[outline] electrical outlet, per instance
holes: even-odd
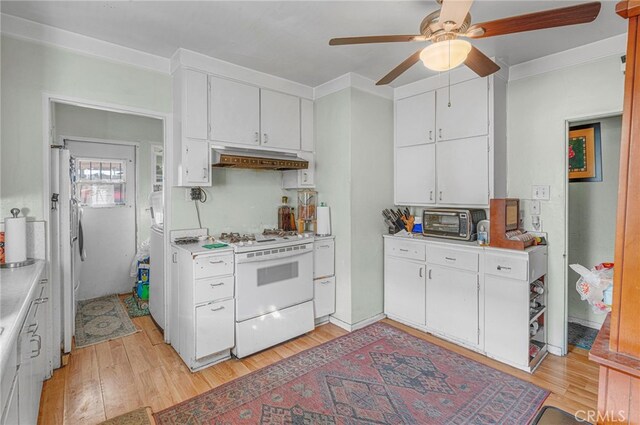
[[[540,215],[541,211],[540,202],[539,200],[532,200],[530,204],[530,211],[531,215]]]
[[[532,199],[537,200],[549,200],[550,198],[550,186],[548,185],[533,185],[532,188]]]
[[[185,194],[185,200],[190,201],[194,201],[201,200],[202,194],[202,189],[198,187],[194,187],[190,188],[187,188]]]

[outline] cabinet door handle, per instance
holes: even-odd
[[[225,307],[223,306],[219,306],[221,307],[213,308],[212,307],[211,311],[214,312],[220,311],[225,309]]]
[[[419,277],[423,277],[423,267],[420,267],[419,270]]]
[[[306,183],[308,180],[308,173],[306,172],[304,172],[303,175],[304,176],[303,181]]]
[[[267,133],[263,133],[263,143],[266,144],[268,143],[268,137]]]
[[[48,283],[48,279],[46,278],[44,278],[40,280],[40,283],[44,285],[46,285]]]
[[[256,144],[259,144],[259,132],[255,132],[254,140]]]
[[[456,260],[456,258],[449,257],[445,257],[445,260],[451,261],[455,262]]]
[[[431,280],[432,278],[432,269],[429,269],[428,272],[428,279]]]
[[[429,130],[429,140],[433,140],[433,136],[432,135],[433,131],[431,130]]]
[[[172,261],[173,263],[177,263],[177,252],[173,252],[172,255]]]
[[[511,267],[509,267],[498,265],[497,268],[498,271],[502,270],[511,271]]]
[[[39,327],[39,323],[36,322],[28,326],[28,333],[36,334],[37,331]]]
[[[42,345],[41,340],[41,336],[39,335],[35,335],[34,333],[34,338],[30,340],[32,341],[30,342],[36,342],[38,347],[34,350],[32,350],[31,358],[35,358],[39,356],[41,352]]]
[[[430,201],[434,200],[433,199],[433,190],[430,190]]]
[[[216,287],[223,286],[224,284],[224,282],[219,282],[221,283],[214,283],[216,284],[212,283],[209,285],[212,287]]]
[[[440,127],[439,132],[439,137],[441,140],[443,136],[442,135],[442,130]]]
[[[442,196],[443,192],[441,191],[439,191],[439,200],[442,201]]]
[[[207,177],[207,168],[205,167],[203,167],[203,179],[206,179]]]
[[[219,264],[224,263],[224,260],[219,260],[215,261],[209,261],[210,264]]]

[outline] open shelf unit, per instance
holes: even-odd
[[[547,354],[547,330],[545,325],[547,313],[548,290],[546,283],[546,274],[530,282],[529,309],[529,367],[531,371],[535,370],[541,361]],[[532,290],[535,285],[543,289],[542,295]],[[535,302],[535,306],[531,305]]]

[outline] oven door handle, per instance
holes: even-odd
[[[277,253],[280,254],[287,254],[282,256],[278,255],[273,257],[269,255],[265,256],[261,256],[249,258],[240,256],[236,256],[236,263],[240,264],[244,263],[261,262],[271,261],[281,259],[287,259],[304,255],[308,254],[313,255],[313,247],[296,252],[291,252]]]

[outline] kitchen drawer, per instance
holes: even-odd
[[[479,253],[475,252],[447,248],[436,246],[427,246],[427,263],[432,264],[451,267],[453,268],[475,272],[478,272],[479,262]]]
[[[233,254],[228,255],[210,256],[198,256],[194,259],[195,277],[197,279],[219,276],[229,275],[233,274],[234,263],[233,260]]]
[[[335,313],[335,293],[336,287],[335,276],[331,277],[318,279],[314,280],[314,306],[315,318],[323,317]]]
[[[313,277],[316,279],[329,276],[333,276],[335,274],[334,263],[334,259],[335,245],[334,240],[322,240],[314,242],[314,272]]]
[[[528,281],[528,261],[527,257],[523,256],[518,257],[510,255],[506,255],[498,253],[491,253],[487,252],[485,255],[485,273],[488,274],[505,278]]]
[[[211,303],[201,306],[195,308],[195,358],[200,359],[230,348],[234,346],[234,300],[230,299],[225,301]]]
[[[406,240],[392,239],[386,238],[385,254],[391,256],[420,261],[424,262],[426,257],[426,243],[408,241]]]
[[[12,386],[18,370],[18,361],[17,357],[18,353],[17,346],[17,342],[15,342],[6,348],[6,360],[0,375],[0,408],[6,405],[8,397],[11,391]]]
[[[199,304],[207,302],[215,301],[233,297],[234,293],[234,276],[228,276],[221,278],[211,278],[195,280],[194,285],[195,285],[194,292],[194,303]]]

